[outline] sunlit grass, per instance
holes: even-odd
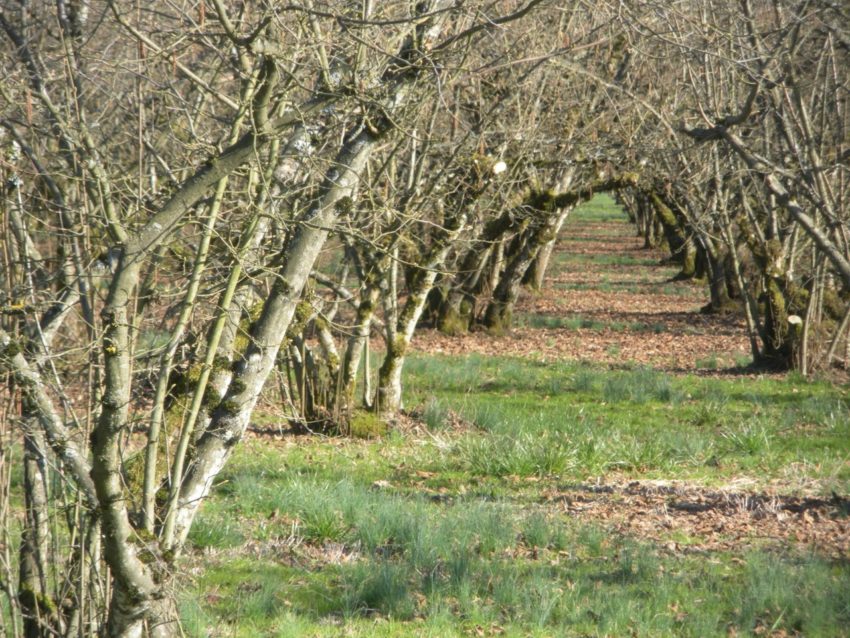
[[[848,404],[840,389],[818,382],[795,383],[774,379],[704,379],[693,376],[676,377],[644,368],[614,371],[578,363],[554,362],[546,365],[509,358],[472,356],[451,358],[416,356],[409,361],[409,397],[413,404],[426,398],[456,409],[485,434],[519,436],[525,432],[564,433],[575,447],[588,447],[587,440],[605,440],[605,459],[598,452],[587,464],[579,461],[570,465],[578,476],[609,467],[642,467],[651,474],[675,463],[678,476],[719,482],[752,468],[754,455],[758,457],[762,482],[781,475],[788,464],[799,463],[834,465],[835,454],[848,454]],[[642,461],[627,460],[643,447],[654,448]],[[659,449],[659,441],[676,443]],[[850,478],[850,467],[841,475]]]
[[[582,522],[557,496],[564,486],[663,478],[716,486],[739,480],[776,489],[785,481],[804,479],[808,488],[829,497],[850,491],[850,409],[845,388],[800,379],[675,376],[640,366],[616,369],[575,362],[545,362],[498,356],[444,356],[416,354],[407,359],[405,402],[425,427],[390,432],[376,441],[295,437],[271,446],[266,440],[244,442],[235,453],[193,528],[187,565],[204,567],[188,586],[181,609],[188,636],[446,637],[489,636],[688,636],[773,635],[841,636],[850,624],[850,567],[804,550],[775,546],[768,552],[744,540],[728,551],[670,552],[658,543],[622,536],[612,524]],[[529,327],[664,332],[651,324],[594,322],[591,317],[519,317]],[[607,220],[632,232],[611,198],[598,198],[573,213],[574,222]],[[685,548],[700,541],[683,532],[670,533]],[[702,365],[708,370],[723,366],[719,357]]]
[[[833,635],[850,620],[850,570],[813,557],[776,556],[743,549],[738,556],[719,553],[711,556],[667,555],[654,546],[611,534],[602,528],[572,520],[567,514],[510,499],[497,499],[458,495],[447,501],[412,492],[378,491],[362,483],[281,477],[265,492],[273,518],[299,519],[309,510],[317,519],[338,521],[345,533],[326,536],[291,534],[288,529],[277,536],[256,536],[258,516],[241,518],[247,536],[269,548],[255,558],[246,555],[212,561],[196,585],[198,596],[188,597],[183,606],[186,632],[192,636],[306,635],[333,636],[345,629],[345,635],[462,635],[478,626],[497,626],[508,635],[631,635],[724,636],[732,629],[743,634],[763,632],[765,627],[814,635]],[[246,483],[231,498],[240,499]]]

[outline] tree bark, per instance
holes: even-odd
[[[544,244],[551,240],[558,215],[553,214],[538,227],[533,227],[526,231],[528,235],[520,243],[518,252],[510,257],[504,273],[493,293],[493,297],[486,310],[483,324],[492,334],[501,334],[511,329],[513,309],[519,294],[522,282],[526,272]]]
[[[25,510],[20,550],[18,598],[23,618],[24,635],[28,638],[46,638],[62,631],[57,603],[52,599],[48,586],[49,575],[46,570],[53,563],[50,559],[50,534],[46,472],[48,464],[40,433],[33,427],[28,427],[31,433],[24,436],[24,460],[23,467]],[[26,415],[22,418],[32,419]]]
[[[480,290],[479,284],[484,270],[493,248],[506,234],[519,227],[523,222],[523,216],[519,210],[509,210],[487,223],[479,236],[468,249],[463,259],[459,270],[460,282],[451,288],[441,308],[437,322],[438,329],[446,334],[454,335],[461,334],[467,331],[473,319],[473,306],[475,297]]]
[[[198,441],[194,458],[182,482],[175,519],[174,550],[180,549],[185,540],[200,503],[209,493],[213,480],[223,467],[247,427],[249,419],[266,379],[273,368],[280,347],[293,316],[304,286],[317,257],[338,214],[338,202],[352,193],[379,137],[367,127],[343,148],[325,179],[319,197],[286,244],[281,254],[285,262],[259,317],[252,327],[248,348],[234,369],[233,378],[223,399],[212,415],[211,423]]]
[[[544,244],[540,249],[536,257],[529,268],[523,280],[532,290],[538,290],[542,289],[546,272],[552,255],[557,244],[559,234],[573,207],[569,207],[560,211],[558,219],[553,230],[553,237]]]
[[[348,340],[342,363],[341,381],[343,409],[349,412],[353,409],[355,401],[357,374],[370,332],[376,305],[379,301],[380,289],[377,285],[372,285],[367,282],[361,294],[353,330]]]
[[[439,270],[443,265],[454,240],[466,225],[468,214],[467,210],[461,210],[454,219],[449,220],[434,242],[424,263],[419,265],[408,287],[408,298],[396,324],[387,321],[387,351],[378,375],[375,408],[379,413],[392,414],[402,409],[402,373],[406,352],[411,341],[417,324],[424,309],[429,294],[432,289]]]
[[[663,229],[670,253],[672,261],[683,266],[676,279],[690,279],[695,272],[695,257],[692,244],[686,236],[673,210],[655,191],[649,193],[657,217]]]

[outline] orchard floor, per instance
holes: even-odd
[[[416,337],[405,378],[407,412],[372,439],[291,435],[272,407],[258,417],[251,435],[240,445],[192,531],[183,584],[183,627],[190,636],[841,636],[850,634],[850,407],[846,386],[750,370],[745,330],[737,318],[700,315],[706,292],[693,284],[670,282],[676,268],[660,265],[662,255],[643,249],[623,214],[604,196],[575,212],[564,231],[544,291],[521,298],[514,332],[498,338],[482,332],[451,339],[425,330]]]
[[[624,214],[616,210],[608,196],[598,196],[594,201],[579,209],[566,222],[543,288],[538,292],[524,291],[518,303],[515,331],[497,338],[481,331],[462,337],[447,337],[435,331],[423,330],[416,335],[413,346],[421,352],[456,354],[467,353],[494,354],[553,359],[557,358],[608,364],[645,364],[661,370],[687,372],[712,370],[736,373],[751,361],[748,341],[742,315],[701,315],[700,308],[708,302],[705,284],[672,281],[679,268],[663,262],[664,254],[658,250],[647,250]]]

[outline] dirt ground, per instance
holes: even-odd
[[[739,551],[743,548],[779,548],[798,547],[835,560],[847,560],[850,555],[850,500],[834,495],[830,498],[803,497],[764,493],[749,493],[741,489],[705,489],[674,481],[635,481],[598,485],[568,485],[544,493],[545,501],[582,520],[597,522],[626,535],[655,541],[668,552]]]
[[[460,337],[448,337],[432,330],[418,330],[412,347],[423,352],[452,354],[475,353],[581,360],[609,364],[644,364],[671,372],[734,373],[738,363],[749,357],[749,345],[742,317],[734,315],[708,315],[700,313],[700,308],[708,302],[705,284],[670,281],[677,269],[662,263],[664,253],[643,248],[643,240],[635,236],[631,226],[615,222],[592,223],[577,221],[567,225],[554,255],[543,289],[539,292],[523,292],[514,316],[533,314],[554,318],[580,318],[593,323],[592,327],[537,328],[525,326],[503,336],[492,336],[484,332],[476,332]]]
[[[663,263],[664,253],[646,249],[629,226],[617,222],[591,223],[577,221],[564,230],[542,292],[523,292],[515,315],[539,315],[561,319],[582,318],[590,327],[538,328],[524,326],[498,338],[480,330],[461,337],[447,337],[429,329],[416,334],[414,348],[431,353],[513,355],[546,360],[569,359],[608,364],[645,364],[668,372],[723,376],[753,374],[741,366],[751,353],[742,316],[702,314],[699,309],[709,301],[705,284],[672,281],[676,268]],[[850,500],[838,495],[823,499],[803,486],[778,485],[772,490],[754,492],[748,482],[711,489],[676,481],[631,481],[627,479],[601,484],[564,485],[544,492],[542,501],[548,506],[586,521],[594,521],[624,535],[653,540],[669,552],[739,551],[744,547],[794,547],[837,560],[850,558]]]

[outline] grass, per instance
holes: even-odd
[[[779,628],[811,635],[833,635],[850,620],[850,570],[812,556],[780,556],[745,549],[740,555],[668,555],[653,545],[620,537],[594,525],[579,523],[565,513],[508,498],[494,499],[471,494],[436,500],[414,490],[375,491],[361,480],[336,481],[322,477],[303,478],[296,472],[278,475],[261,488],[243,479],[222,503],[214,501],[201,517],[217,516],[207,510],[239,503],[259,515],[241,517],[244,535],[261,548],[256,559],[240,553],[208,566],[183,605],[185,628],[189,636],[380,635],[462,636],[483,626],[501,635],[633,635],[721,636],[733,629],[747,633]],[[259,519],[305,521],[294,535],[288,525],[271,535],[256,524]],[[311,521],[323,521],[319,535]],[[223,552],[233,549],[227,543],[216,547]]]
[[[634,322],[604,321],[580,315],[557,315],[522,313],[516,316],[515,324],[517,328],[548,329],[608,331],[621,332],[630,331],[630,332],[659,334],[667,331],[668,327],[664,323],[656,322],[651,323],[641,322]]]
[[[238,448],[193,527],[186,571],[204,567],[188,586],[181,609],[188,636],[446,637],[475,636],[613,636],[846,635],[850,620],[850,566],[807,549],[743,539],[731,550],[709,551],[698,548],[701,532],[670,531],[669,540],[696,551],[668,551],[663,542],[623,536],[614,521],[585,522],[559,496],[567,486],[671,478],[711,487],[744,480],[758,488],[808,489],[827,497],[850,492],[850,406],[846,388],[799,378],[675,376],[643,367],[612,369],[575,362],[542,362],[508,357],[408,355],[405,402],[426,426],[408,433],[363,426],[368,439],[295,437],[272,444],[265,440],[247,441]],[[598,321],[587,317],[521,316],[526,326],[662,333],[664,327]],[[572,221],[604,223],[632,232],[610,198],[598,198],[573,212]],[[721,364],[713,354],[699,366],[709,370]]]
[[[693,376],[676,377],[644,368],[616,371],[575,363],[538,364],[511,358],[472,356],[455,358],[416,356],[408,364],[410,401],[414,403],[427,400],[455,407],[485,435],[508,436],[521,443],[528,432],[533,436],[566,435],[573,450],[594,448],[594,455],[574,458],[576,473],[585,475],[624,465],[623,459],[633,458],[635,448],[656,446],[648,462],[624,464],[643,468],[650,478],[661,478],[666,468],[675,467],[679,478],[721,483],[753,468],[751,449],[757,439],[768,441],[757,457],[763,482],[779,477],[788,465],[802,462],[824,470],[819,476],[832,476],[837,466],[843,479],[850,479],[850,468],[839,469],[848,455],[847,437],[850,433],[847,398],[840,388],[817,382],[798,383],[774,379],[705,379]],[[527,453],[527,446],[515,445],[516,455]],[[499,440],[486,443],[498,451]],[[480,449],[467,443],[466,451]]]
[[[849,404],[842,388],[796,379],[716,379],[669,375],[644,368],[614,371],[578,363],[549,363],[497,357],[415,356],[409,361],[407,404],[418,406],[430,434],[418,438],[392,433],[381,439],[304,439],[280,449],[256,441],[239,448],[214,497],[205,505],[190,538],[206,565],[182,607],[188,636],[463,636],[480,631],[512,636],[638,635],[717,636],[785,630],[815,636],[839,635],[850,618],[850,569],[810,554],[769,552],[742,545],[739,551],[672,555],[655,546],[575,519],[562,508],[540,501],[541,491],[614,473],[631,478],[674,477],[711,485],[746,476],[767,483],[788,475],[789,468],[805,467],[806,479],[822,479],[824,492],[848,493]],[[460,414],[471,427],[453,430],[450,409]],[[680,535],[673,538],[684,546],[700,540]]]

